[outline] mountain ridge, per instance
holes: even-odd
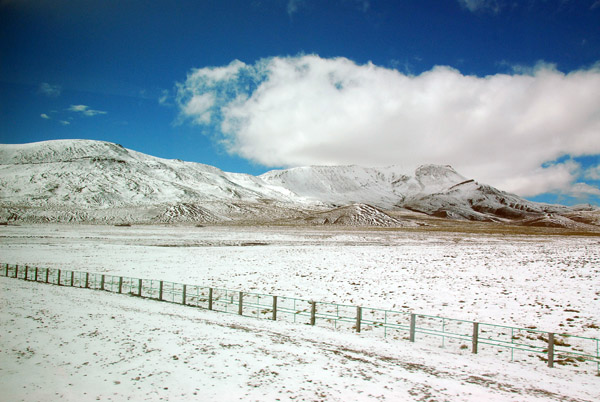
[[[0,221],[112,223],[126,221],[134,223],[208,223],[247,222],[272,223],[283,222],[340,223],[359,226],[406,226],[406,223],[386,214],[386,210],[405,209],[436,217],[479,221],[516,222],[566,223],[582,227],[596,221],[581,215],[581,208],[535,203],[497,189],[461,175],[448,165],[423,165],[411,172],[395,166],[377,168],[356,166],[312,166],[270,171],[258,176],[223,171],[213,166],[192,162],[154,157],[109,142],[86,140],[56,140],[35,143],[0,145]],[[561,215],[564,219],[542,219],[550,214]]]

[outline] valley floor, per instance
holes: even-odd
[[[549,369],[541,362],[515,363],[504,357],[454,352],[429,344],[402,341],[302,325],[257,320],[103,292],[52,286],[0,277],[0,387],[7,400],[191,400],[356,400],[499,401],[558,400],[587,401],[600,399],[600,377],[565,367]],[[148,278],[398,310],[521,327],[534,326],[542,330],[599,338],[600,241],[599,237],[494,235],[436,232],[337,229],[246,227],[26,225],[0,227],[0,252],[2,262]]]

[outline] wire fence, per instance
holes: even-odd
[[[371,333],[388,338],[424,342],[469,353],[492,355],[509,355],[511,361],[541,360],[551,367],[558,365],[566,367],[578,367],[585,371],[593,371],[600,375],[600,339],[542,331],[535,328],[522,328],[382,309],[313,301],[309,300],[164,281],[67,270],[0,264],[0,276],[63,286],[94,289],[152,299],[255,318],[327,327],[336,330]]]

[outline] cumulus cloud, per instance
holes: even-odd
[[[59,85],[52,85],[48,83],[41,83],[38,90],[39,92],[40,93],[49,97],[56,97],[60,96],[62,89],[63,88]]]
[[[600,189],[596,187],[592,186],[586,183],[578,182],[572,185],[567,194],[576,198],[585,198],[589,196],[600,196]]]
[[[49,117],[46,113],[42,113],[41,115],[40,113],[40,117],[44,119],[50,119],[50,115]]]
[[[589,180],[600,181],[600,164],[596,165],[598,166],[594,166],[587,168],[584,174],[584,178],[589,179]]]
[[[359,65],[345,58],[326,59],[315,55],[263,59],[251,66],[236,60],[227,66],[192,70],[185,81],[177,85],[177,101],[181,118],[216,131],[227,151],[266,166],[282,166],[356,164],[367,166],[400,165],[410,168],[426,163],[450,164],[463,174],[494,186],[526,196],[553,191],[570,192],[582,172],[580,166],[571,159],[552,163],[564,155],[578,156],[600,154],[600,65],[566,74],[545,63],[523,73],[499,74],[482,77],[466,75],[451,67],[439,66],[416,76],[370,64]]]
[[[85,105],[71,105],[67,110],[67,111],[79,113],[89,117],[107,113],[106,111],[96,110],[90,109],[89,106]]]

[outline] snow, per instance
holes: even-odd
[[[0,318],[2,332],[0,354],[0,384],[4,400],[19,401],[59,400],[74,401],[112,400],[167,400],[174,401],[199,400],[222,401],[307,400],[348,401],[390,400],[506,401],[593,400],[600,396],[597,390],[597,378],[592,376],[573,377],[541,365],[528,367],[488,357],[452,354],[442,350],[334,332],[321,328],[243,318],[175,305],[102,292],[52,286],[0,278],[1,297]]]
[[[0,146],[0,169],[2,200],[6,203],[23,204],[33,206],[68,206],[74,208],[122,206],[143,206],[170,203],[241,199],[252,202],[268,197],[283,202],[288,202],[291,194],[288,190],[263,183],[260,179],[244,174],[228,173],[208,165],[158,158],[123,148],[119,145],[106,142],[83,140],[56,140],[29,144]],[[294,198],[299,203],[303,200]]]
[[[477,357],[429,342],[412,343],[366,332],[359,333],[281,322],[264,321],[98,291],[51,286],[0,277],[0,387],[6,400],[126,400],[187,400],[195,398],[209,400],[429,400],[470,401],[597,400],[600,396],[594,364],[548,369],[543,362],[481,352]],[[520,327],[534,326],[541,330],[599,338],[600,250],[598,237],[482,235],[417,231],[266,227],[240,227],[40,225],[0,226],[0,254],[3,262],[157,279],[308,299],[397,310]]]
[[[417,313],[524,327],[530,325],[553,332],[565,332],[577,335],[599,337],[598,301],[600,297],[600,239],[594,236],[523,236],[444,233],[413,231],[271,227],[244,227],[140,226],[124,227],[81,225],[25,225],[0,227],[2,261],[24,265],[66,269],[162,280],[324,301],[396,310],[409,310]]]
[[[462,219],[505,222],[528,218],[539,218],[549,213],[562,215],[557,225],[586,230],[598,230],[595,219],[578,214],[571,216],[577,209],[534,203],[463,177],[450,166],[424,165],[411,172],[397,166],[373,168],[356,166],[315,166],[268,172],[260,176],[226,172],[205,164],[163,159],[126,149],[115,143],[84,140],[58,140],[19,145],[0,145],[0,220],[5,222],[162,223],[190,222],[207,223],[235,221],[256,224],[299,218],[328,209],[355,204],[367,204],[376,208],[390,210],[406,208],[432,215]]]

